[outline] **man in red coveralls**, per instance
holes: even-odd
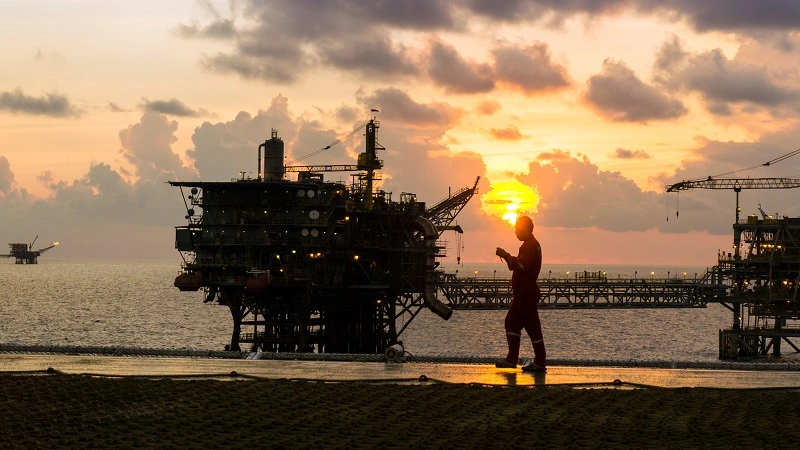
[[[540,300],[540,291],[537,281],[541,268],[542,260],[541,246],[533,234],[534,225],[532,219],[527,216],[521,216],[516,220],[515,229],[516,237],[522,242],[517,257],[513,256],[499,246],[495,253],[505,261],[512,272],[512,281],[513,299],[505,320],[505,327],[508,345],[508,354],[504,360],[495,365],[499,368],[516,368],[519,354],[522,328],[525,329],[532,342],[534,351],[534,361],[522,367],[522,371],[541,372],[546,371],[546,354],[541,324],[538,312],[538,304]]]

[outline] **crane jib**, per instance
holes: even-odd
[[[800,179],[794,178],[728,178],[714,179],[709,177],[708,179],[698,180],[683,181],[666,187],[666,192],[672,192],[681,190],[696,189],[780,189],[796,188],[800,187]]]

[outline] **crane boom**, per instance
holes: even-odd
[[[426,210],[424,215],[432,222],[437,229],[440,236],[443,231],[451,229],[462,232],[461,228],[451,227],[451,223],[476,192],[480,176],[478,176],[473,186],[463,188],[434,205]]]
[[[337,139],[330,144],[316,151],[301,157],[291,162],[290,165],[300,161],[316,155],[323,152],[340,143],[356,133],[361,130],[365,128],[370,122],[369,121],[360,125],[343,136]]]
[[[731,189],[735,190],[748,189],[779,189],[796,188],[800,187],[800,179],[794,178],[709,178],[702,180],[694,180],[684,181],[666,186],[666,192],[672,192],[696,188],[705,189]]]
[[[350,171],[354,172],[360,170],[357,165],[313,165],[309,166],[285,166],[285,172],[329,172]]]

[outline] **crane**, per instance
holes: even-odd
[[[800,154],[800,148],[793,151],[770,160],[764,163],[713,176],[709,176],[704,179],[686,180],[667,186],[666,187],[666,193],[696,188],[707,189],[732,189],[736,194],[736,224],[739,220],[739,193],[743,189],[784,189],[800,187],[800,179],[794,178],[720,178],[736,173],[750,170],[762,167],[768,167]]]
[[[289,163],[287,167],[296,167],[301,168],[305,166],[290,166],[293,164],[300,161],[314,156],[325,151],[347,139],[359,131],[365,128],[370,122],[368,121],[360,125],[340,138],[339,138],[330,144],[316,151],[301,157]],[[343,166],[327,166],[329,169],[323,169],[317,168],[316,171],[353,171],[359,169],[351,169],[350,166]],[[308,166],[311,167],[327,167],[325,166]],[[292,171],[302,171],[302,169],[296,169]]]
[[[739,193],[743,189],[783,189],[796,188],[800,187],[800,179],[796,178],[714,178],[710,177],[700,180],[690,180],[681,182],[666,186],[666,192],[674,192],[685,190],[698,188],[703,189],[732,189],[736,194],[736,221],[738,224],[740,211],[739,202]]]
[[[732,189],[736,194],[736,200],[735,223],[739,223],[740,208],[739,203],[739,194],[742,189],[788,189],[800,187],[800,179],[794,178],[712,178],[710,175],[707,179],[683,181],[666,187],[666,193],[697,188],[704,189]],[[734,244],[735,250],[735,256],[739,258],[739,245],[738,238],[735,238]]]
[[[424,216],[433,223],[440,235],[444,231],[453,230],[459,233],[464,233],[460,226],[452,226],[451,223],[463,208],[477,191],[478,182],[481,180],[478,175],[473,186],[463,188],[432,206],[426,210]]]

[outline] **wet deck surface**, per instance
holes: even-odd
[[[399,363],[336,361],[251,360],[229,359],[164,357],[124,357],[40,354],[0,354],[0,373],[44,371],[50,368],[69,374],[94,374],[103,376],[196,377],[230,378],[232,371],[241,376],[275,379],[302,379],[328,381],[380,381],[404,383],[422,383],[425,379],[453,383],[473,383],[489,385],[539,385],[614,386],[615,379],[627,386],[643,385],[672,388],[695,387],[748,389],[753,388],[800,388],[800,371],[766,370],[725,370],[610,367],[550,366],[546,373],[525,373],[519,369],[498,369],[491,365],[442,363]]]

